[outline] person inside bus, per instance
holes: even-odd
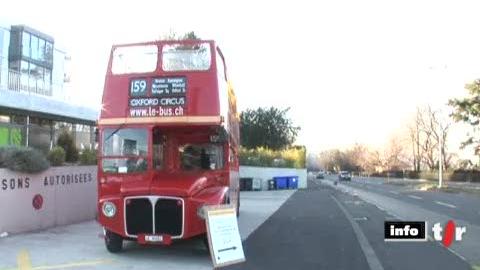
[[[199,168],[198,163],[198,155],[197,151],[195,151],[194,147],[190,145],[183,147],[183,150],[181,164],[182,169],[189,171],[192,170],[197,169]]]
[[[203,147],[201,150],[200,158],[201,168],[205,170],[209,170],[211,169],[210,165],[210,158],[208,154],[207,154],[205,149]]]

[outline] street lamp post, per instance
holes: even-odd
[[[443,135],[443,131],[441,127],[441,125],[438,126],[440,126],[439,145],[439,174],[438,178],[439,178],[438,188],[440,189],[442,188],[443,180],[443,156],[442,149]]]
[[[442,151],[443,139],[443,131],[442,126],[440,120],[439,122],[439,130],[440,128],[439,135],[439,140],[438,138],[439,146],[439,158],[438,187],[439,188],[441,189],[443,185],[443,155]],[[445,71],[449,68],[447,67],[449,66],[445,65],[439,69]],[[432,66],[428,68],[432,71],[438,69],[437,67],[433,66]]]

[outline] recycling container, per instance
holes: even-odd
[[[262,188],[262,179],[258,178],[254,178],[252,184],[252,190],[256,191],[260,191]]]
[[[288,187],[288,177],[280,176],[282,177],[273,177],[274,181],[275,180],[277,190],[278,189],[287,189]]]
[[[252,191],[253,189],[252,185],[253,183],[253,178],[240,178],[240,190],[243,191]]]
[[[291,189],[297,189],[298,187],[298,176],[289,176],[288,178],[287,185],[288,183],[288,188]]]
[[[268,181],[268,190],[275,190],[276,188],[276,184],[275,180],[271,179],[269,180]]]

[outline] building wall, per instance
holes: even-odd
[[[66,100],[66,95],[64,87],[65,64],[65,59],[66,53],[54,47],[53,63],[52,78],[52,94],[54,98],[61,100]]]
[[[9,64],[10,40],[12,35],[10,25],[0,22],[0,145],[10,144],[23,145],[29,145],[47,152],[56,142],[55,138],[59,131],[57,123],[66,122],[72,126],[80,124],[94,125],[98,115],[98,111],[88,108],[68,103],[67,94],[64,87],[65,60],[66,54],[64,50],[58,47],[51,37],[53,44],[53,62],[51,87],[43,79],[40,83],[40,92],[37,79],[32,82],[27,70],[26,74],[19,71],[9,70]],[[93,143],[89,138],[91,134],[87,128],[76,136],[75,129],[71,130],[73,136],[79,138],[76,143],[79,149],[90,148]],[[31,120],[38,120],[30,122],[27,140],[27,128],[26,121],[19,123],[13,120],[16,115],[23,117],[30,116]],[[16,48],[15,52],[20,51]]]
[[[5,89],[7,88],[8,80],[8,52],[10,40],[10,35],[9,28],[0,25],[0,89]]]
[[[37,230],[61,225],[65,225],[94,219],[96,215],[97,189],[97,166],[73,166],[71,167],[53,167],[39,174],[29,174],[13,172],[6,169],[0,169],[0,233],[18,233]]]
[[[299,176],[299,181],[298,188],[307,188],[307,169],[284,168],[262,167],[244,166],[240,166],[240,178],[256,178],[261,179],[262,183],[262,190],[268,190],[268,180],[272,179],[277,176]]]

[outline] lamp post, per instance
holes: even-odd
[[[442,152],[443,146],[443,130],[441,121],[440,118],[438,123],[439,127],[439,136],[438,140],[439,162],[438,181],[438,187],[440,190],[443,186],[443,150]],[[437,70],[441,70],[445,71],[449,68],[448,67],[447,65],[442,65],[444,66],[439,68],[434,66],[429,67],[430,71]],[[441,77],[444,78],[444,76]]]
[[[442,148],[443,136],[443,132],[440,122],[439,124],[440,128],[439,143],[439,174],[438,178],[439,178],[438,188],[440,189],[442,188],[443,180],[443,157]]]

